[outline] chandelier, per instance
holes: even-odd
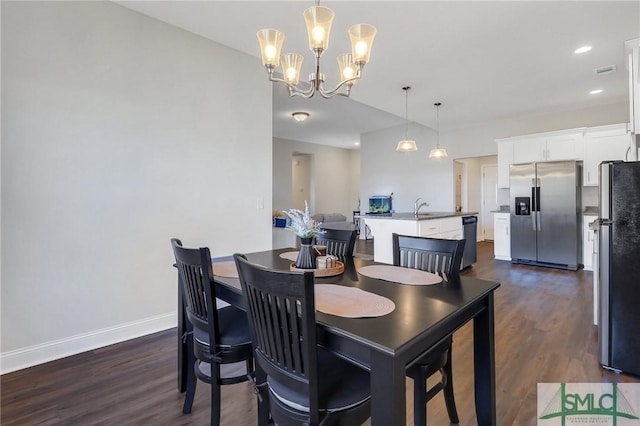
[[[442,103],[438,102],[433,105],[436,106],[437,116],[437,131],[436,129],[437,137],[437,143],[436,148],[431,150],[429,156],[429,158],[436,158],[436,159],[449,157],[448,156],[446,149],[440,147],[439,144],[439,108],[441,104]]]
[[[323,53],[328,47],[329,37],[335,13],[330,8],[319,6],[319,0],[316,0],[315,6],[309,8],[303,13],[306,24],[309,44],[309,49],[313,52],[315,60],[314,71],[309,76],[309,87],[305,89],[298,87],[303,59],[302,55],[294,53],[280,54],[285,35],[281,32],[273,29],[263,29],[258,31],[257,35],[261,50],[262,63],[266,67],[270,81],[287,84],[290,96],[300,96],[306,99],[310,98],[317,92],[326,99],[336,96],[343,96],[348,97],[354,84],[361,76],[362,70],[369,61],[372,44],[377,31],[375,27],[367,24],[359,24],[351,26],[348,31],[351,42],[352,52],[339,55],[337,59],[340,76],[340,82],[331,90],[325,90],[323,86],[325,76],[320,69],[320,59]],[[283,78],[274,77],[275,69],[281,65]]]
[[[409,119],[408,116],[408,92],[411,88],[410,86],[406,86],[401,89],[405,91],[405,117],[406,121],[405,128],[405,135],[404,140],[400,140],[397,144],[396,151],[401,152],[410,152],[417,151],[417,146],[415,140],[410,140],[408,136]]]

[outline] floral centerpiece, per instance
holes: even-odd
[[[296,263],[296,268],[303,269],[316,269],[316,263],[315,252],[312,247],[313,238],[325,232],[321,228],[322,222],[318,222],[311,218],[307,202],[305,199],[305,208],[304,212],[297,209],[284,210],[283,213],[287,215],[290,219],[290,223],[287,228],[295,231],[299,238],[301,246]]]
[[[318,222],[311,218],[307,202],[305,199],[305,211],[303,212],[297,209],[284,210],[283,213],[287,215],[290,219],[290,223],[287,228],[295,231],[300,238],[313,238],[320,234],[325,232],[320,229],[322,222]]]

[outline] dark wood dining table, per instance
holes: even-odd
[[[316,283],[330,283],[356,287],[391,299],[395,304],[395,310],[388,315],[372,318],[347,318],[316,312],[319,344],[343,356],[371,372],[371,422],[373,426],[406,425],[406,399],[405,382],[406,368],[432,347],[473,319],[475,407],[478,425],[496,425],[494,330],[494,308],[493,293],[500,283],[465,276],[433,285],[407,285],[363,276],[357,272],[360,267],[376,263],[355,257],[345,259],[345,272],[337,276],[316,278]],[[239,279],[215,276],[217,298],[242,308],[243,300]],[[296,249],[290,248],[251,253],[246,253],[248,260],[272,269],[289,270],[291,261],[280,257],[282,253]],[[179,389],[184,391],[186,374],[189,340],[182,338],[188,326],[182,307],[179,302]],[[258,424],[266,424],[262,414]],[[266,408],[261,406],[258,413],[265,413]]]

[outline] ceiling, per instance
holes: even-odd
[[[337,82],[336,55],[350,51],[347,29],[354,23],[369,23],[378,28],[370,62],[348,98],[323,99],[318,95],[309,100],[289,97],[283,86],[274,84],[273,131],[275,137],[353,148],[359,134],[405,123],[405,95],[401,88],[406,85],[412,86],[409,96],[409,119],[432,128],[436,127],[435,102],[440,102],[440,130],[445,131],[523,115],[587,108],[626,101],[629,93],[623,41],[640,37],[640,1],[351,1],[339,0],[320,3],[333,9],[336,15],[328,49],[322,57],[322,67],[330,87]],[[314,60],[308,49],[302,11],[315,3],[310,1],[122,1],[121,5],[197,34],[259,58],[256,32],[263,28],[276,28],[287,34],[282,52],[296,52],[305,55],[302,74],[307,75]],[[295,122],[289,114],[298,110],[310,111],[311,117],[303,123]],[[617,72],[597,76],[593,69],[615,64]],[[573,51],[583,45],[594,46],[590,52],[577,56]],[[588,94],[593,89],[603,89],[599,95]]]

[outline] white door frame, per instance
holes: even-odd
[[[485,194],[485,176],[487,167],[494,167],[496,170],[496,174],[495,179],[497,183],[497,164],[482,164],[481,167],[481,219],[482,239],[485,240],[486,239],[485,228],[485,221],[488,221],[492,216],[491,211],[497,208],[497,184],[495,190],[496,191],[495,196],[496,205],[492,206],[488,206],[486,203],[487,194]]]

